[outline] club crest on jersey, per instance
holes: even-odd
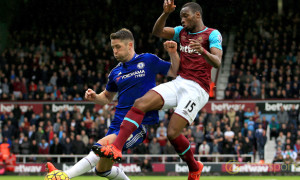
[[[138,70],[139,69],[143,69],[145,66],[144,62],[139,62],[137,65]]]
[[[221,46],[222,40],[222,36],[220,35],[218,35],[218,41]]]
[[[122,76],[120,76],[116,78],[116,82],[118,82],[121,77]]]

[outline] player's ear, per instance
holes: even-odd
[[[201,18],[201,14],[198,10],[195,14],[195,15],[197,18]]]
[[[128,44],[130,48],[134,49],[134,42],[133,41],[129,41]]]

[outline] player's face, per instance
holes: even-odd
[[[119,39],[112,39],[111,42],[111,46],[113,50],[114,57],[119,61],[121,62],[125,62],[129,60],[131,59],[128,59],[129,57],[129,51],[130,49],[129,42],[125,40],[123,41]]]
[[[184,7],[186,8],[182,8],[180,14],[181,22],[183,27],[187,29],[188,31],[192,31],[196,28],[197,18],[197,14],[192,12],[188,7]]]

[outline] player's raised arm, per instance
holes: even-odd
[[[165,49],[168,53],[170,57],[171,61],[171,65],[167,75],[172,77],[176,77],[177,76],[177,72],[179,68],[180,60],[180,58],[177,51],[177,43],[174,41],[167,41],[164,43],[164,47]]]
[[[96,94],[92,89],[88,89],[85,93],[85,99],[91,101],[92,101],[97,104],[104,105],[110,103],[113,99],[114,95],[115,97],[116,92],[112,92],[105,90],[99,94]]]
[[[174,6],[174,0],[164,0],[163,8],[163,12],[159,18],[157,20],[153,28],[152,33],[154,35],[158,37],[159,37],[167,39],[172,39],[175,33],[174,29],[170,27],[165,27],[166,21],[170,13],[174,11],[176,6],[175,4]]]

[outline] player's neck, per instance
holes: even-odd
[[[127,60],[124,62],[129,62],[131,59],[132,61],[132,59],[135,55],[136,54],[134,50],[133,52],[129,53]]]
[[[203,22],[202,20],[196,27],[193,31],[192,33],[196,33],[201,31],[205,29],[206,27]]]

